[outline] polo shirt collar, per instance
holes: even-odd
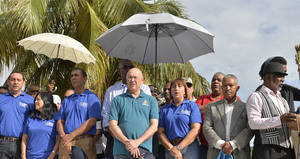
[[[3,95],[8,96],[13,96],[10,92],[10,91],[7,92]],[[19,96],[25,96],[25,92],[23,90]]]
[[[88,89],[84,89],[86,90],[84,92],[80,94],[76,94],[76,93],[72,95],[77,96],[85,96],[91,93]]]
[[[183,104],[189,103],[190,101],[186,99],[183,100],[183,101],[179,106]],[[169,103],[172,105],[170,106],[174,106],[177,107],[173,102]]]
[[[144,93],[142,89],[140,89],[140,95],[136,98],[141,98],[145,97],[146,94]],[[128,91],[128,89],[125,94],[126,94],[126,96],[132,97],[132,96]]]

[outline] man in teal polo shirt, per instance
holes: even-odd
[[[143,76],[141,71],[137,68],[133,68],[128,71],[126,78],[128,87],[127,92],[121,95],[114,98],[112,102],[109,120],[109,128],[115,138],[114,145],[113,149],[114,159],[127,159],[142,157],[145,159],[154,159],[154,156],[152,154],[152,138],[153,134],[157,131],[158,123],[158,105],[156,99],[150,95],[146,95],[140,88],[140,87],[143,82]]]

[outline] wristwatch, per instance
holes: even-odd
[[[180,152],[182,150],[182,146],[181,145],[177,145],[176,147]]]

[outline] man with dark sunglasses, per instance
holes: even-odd
[[[39,92],[39,86],[35,85],[36,84],[32,84],[28,87],[27,94],[28,94],[32,96],[34,99],[35,97]]]
[[[190,99],[187,99],[194,102],[196,102],[197,99],[193,96],[193,93],[194,89],[192,79],[189,77],[185,77],[183,78],[186,83],[188,88],[187,87],[187,92],[190,96],[189,95]]]

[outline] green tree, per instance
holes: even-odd
[[[0,54],[1,58],[0,63],[0,67],[6,65],[15,64],[14,69],[24,72],[25,76],[28,80],[27,84],[35,83],[41,86],[45,86],[49,79],[55,79],[58,84],[58,94],[62,95],[66,89],[71,88],[69,80],[70,72],[75,64],[69,61],[57,59],[50,59],[42,55],[37,55],[17,45],[17,41],[35,34],[46,32],[57,33],[67,35],[81,42],[96,57],[96,64],[80,64],[76,65],[87,70],[89,78],[88,87],[97,93],[100,98],[102,99],[107,88],[118,80],[118,76],[116,71],[118,59],[111,57],[107,57],[101,48],[96,44],[95,39],[103,33],[113,26],[122,22],[134,14],[144,12],[148,13],[163,12],[168,12],[177,16],[186,17],[183,13],[183,8],[181,4],[174,0],[160,0],[153,4],[146,4],[141,0],[46,0],[0,0]],[[191,64],[188,63],[184,64],[159,64],[159,74],[158,78],[159,88],[163,86],[168,79],[174,79],[175,77],[188,76],[192,77],[196,86],[196,96],[206,93],[209,87],[207,81],[195,72]],[[153,65],[142,66],[137,64],[145,73],[147,83],[154,83],[149,79],[154,79],[153,70]]]

